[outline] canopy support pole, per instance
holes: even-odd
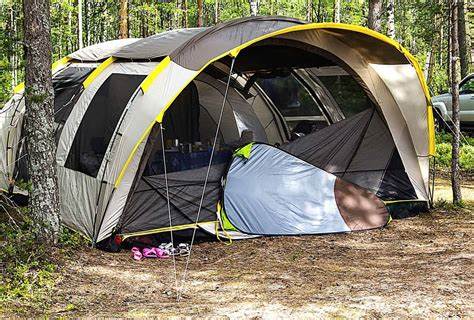
[[[189,254],[187,257],[185,267],[181,284],[180,290],[178,294],[178,302],[181,297],[181,293],[184,289],[189,263],[191,257],[193,245],[195,238],[196,231],[198,226],[199,218],[202,207],[206,189],[211,167],[213,159],[214,153],[218,138],[224,110],[225,105],[227,98],[229,88],[235,61],[236,56],[232,56],[232,59],[227,82],[224,96],[220,112],[213,143],[212,148],[205,179],[202,193],[198,210],[191,240]]]
[[[175,247],[174,243],[173,230],[172,220],[171,215],[169,191],[168,179],[167,175],[166,156],[164,140],[164,131],[162,123],[160,123],[160,127],[161,143],[163,162],[165,182],[167,204],[170,232],[170,238],[173,248]],[[176,259],[174,254],[171,254],[173,262],[175,284],[176,298],[179,299],[178,286],[178,282],[176,264]]]

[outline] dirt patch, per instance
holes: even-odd
[[[383,316],[400,317],[474,317],[473,266],[474,251],[473,212],[466,209],[459,213],[438,212],[413,218],[395,221],[386,228],[364,232],[323,236],[287,237],[264,238],[235,242],[231,245],[215,242],[198,244],[194,248],[182,300],[176,303],[174,274],[171,260],[147,260],[135,263],[128,252],[113,254],[90,249],[79,250],[74,258],[64,262],[61,273],[62,278],[52,299],[52,306],[46,313],[53,316],[90,317],[106,316],[123,317],[158,317],[261,318],[298,318]],[[182,277],[184,258],[178,263],[178,277]]]

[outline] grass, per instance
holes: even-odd
[[[78,234],[65,229],[61,232],[58,246],[48,246],[39,242],[36,236],[38,228],[32,221],[26,208],[18,208],[3,195],[0,200],[0,315],[3,307],[14,301],[25,308],[39,308],[44,306],[58,281],[60,263],[57,257],[71,255],[73,250],[84,246],[84,242]]]

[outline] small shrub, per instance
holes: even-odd
[[[451,142],[452,138],[451,134],[441,133],[436,136],[437,143],[436,148],[436,154],[437,164],[442,168],[449,168],[451,165],[451,159],[452,147]],[[467,143],[464,140],[460,147],[460,169],[467,171],[474,171],[474,138],[466,137]]]
[[[436,147],[436,156],[437,164],[442,167],[450,167],[451,163],[451,156],[452,148],[450,144],[448,143],[439,143]]]
[[[474,169],[474,145],[468,146],[469,145],[465,145],[461,147],[460,158],[460,164],[461,168],[462,168],[469,171],[473,171]]]
[[[34,299],[35,291],[51,288],[54,282],[53,272],[55,271],[55,266],[49,259],[48,249],[42,244],[38,243],[34,225],[26,212],[22,212],[17,208],[3,206],[5,210],[2,214],[8,215],[8,219],[0,223],[0,259],[1,263],[0,284],[0,302],[11,300],[17,298],[21,298]]]
[[[44,244],[39,242],[37,236],[38,226],[31,219],[26,208],[17,208],[4,197],[0,196],[0,304],[16,300],[35,305],[42,303],[54,287],[57,280],[58,259],[54,256],[72,253],[74,249],[84,244],[85,240],[76,233],[65,229],[61,230],[58,246],[53,246]]]

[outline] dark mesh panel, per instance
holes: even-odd
[[[397,149],[394,149],[390,162],[385,172],[383,177],[382,182],[376,195],[381,198],[386,200],[409,199],[417,199],[416,193],[413,187],[410,182],[409,178],[405,171],[401,158]]]
[[[319,80],[323,83],[326,88],[331,94],[346,117],[352,116],[362,111],[372,107],[372,102],[358,82],[350,75],[333,75],[331,76],[318,76]]]
[[[169,227],[169,220],[166,196],[165,178],[163,174],[141,178],[134,193],[128,201],[126,209],[123,213],[120,232],[127,233],[160,228]],[[172,224],[174,226],[195,223],[199,206],[201,195],[202,194],[207,167],[202,168],[171,173],[168,174],[168,178]],[[199,218],[199,222],[216,220],[216,206],[220,193],[220,180],[225,170],[226,164],[220,164],[211,166],[210,176],[207,184],[203,204]]]
[[[167,111],[164,116],[163,123],[167,124],[165,135],[165,140],[171,139],[169,140],[177,139],[181,142],[192,143],[200,141],[199,128],[200,107],[199,102],[198,92],[195,84],[192,81],[180,94],[174,101],[172,106]]]
[[[92,100],[85,114],[77,131],[66,162],[65,167],[82,172],[88,175],[95,177],[97,174],[114,131],[125,107],[133,94],[145,77],[144,75],[112,74],[101,86]]]
[[[126,233],[169,227],[169,221],[165,182],[163,154],[159,125],[153,127],[144,150],[139,168],[118,227],[119,232]],[[176,148],[171,148],[166,142],[167,148],[165,152],[168,177],[172,226],[195,223],[211,153],[211,149],[203,144],[200,148],[181,151]],[[217,125],[204,107],[200,106],[196,86],[192,83],[181,93],[168,110],[163,120],[164,140],[178,139],[180,143],[213,140],[216,131]],[[220,182],[233,152],[220,145],[215,151],[201,211],[199,221],[216,221],[216,206],[221,190]]]
[[[26,182],[29,181],[28,158],[28,154],[26,140],[23,136],[22,138],[18,148],[15,166],[13,176],[16,181],[22,181]]]
[[[55,140],[57,146],[64,125],[80,95],[82,91],[82,83],[94,69],[89,67],[68,67],[53,77],[54,101],[54,121],[56,125],[55,130]],[[26,140],[24,136],[24,130],[22,129],[21,138],[19,146],[13,175],[16,181],[29,181],[28,162],[28,154]]]
[[[416,193],[406,173],[389,131],[379,114],[373,109],[368,109],[351,117],[325,128],[284,145],[280,148],[314,165],[343,179],[372,191],[384,200],[401,199],[416,199]]]
[[[53,84],[55,97],[54,102],[54,120],[56,124],[55,135],[56,144],[58,143],[63,127],[82,92],[82,84],[87,77],[95,68],[83,67],[70,67],[56,75],[53,79]]]

